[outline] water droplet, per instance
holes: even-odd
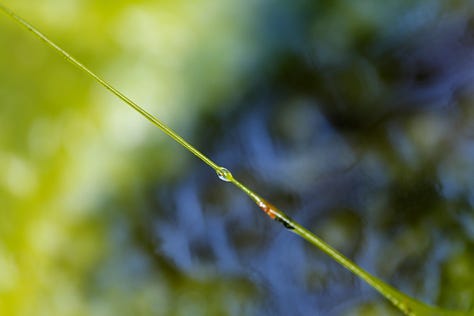
[[[223,167],[222,167],[217,170],[216,171],[218,177],[223,181],[227,182],[231,182],[233,178],[233,177],[230,171],[227,169]]]

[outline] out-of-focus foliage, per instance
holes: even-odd
[[[474,293],[474,192],[473,27],[474,9],[469,1],[265,1],[168,1],[16,0],[5,3],[132,98],[157,115],[247,183],[369,271],[419,299],[448,308],[472,309]],[[0,17],[0,274],[0,315],[351,315],[398,315],[398,311],[315,249],[267,222],[240,193],[218,181],[207,168],[4,15]]]
[[[134,183],[155,179],[162,181],[175,177],[190,157],[130,110],[3,14],[0,19],[0,103],[0,315],[118,315],[170,313],[171,307],[179,302],[179,295],[167,291],[159,273],[143,272],[141,278],[133,273],[134,269],[142,270],[139,250],[125,245],[126,231],[113,223],[103,204],[109,198],[134,189]],[[246,67],[252,62],[254,53],[247,51],[253,7],[230,2],[146,1],[18,1],[6,3],[86,64],[109,79],[129,95],[185,134],[201,109],[234,92]]]

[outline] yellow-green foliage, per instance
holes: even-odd
[[[180,149],[92,81],[23,29],[3,15],[0,19],[0,174],[0,315],[113,315],[145,313],[156,314],[158,304],[160,313],[170,315],[174,304],[168,299],[158,279],[150,278],[132,295],[120,288],[127,282],[125,273],[110,268],[110,284],[96,299],[87,293],[90,272],[99,269],[111,254],[110,227],[99,219],[103,211],[100,205],[109,192],[120,192],[135,176],[135,163],[144,166],[143,177],[158,174],[166,179],[176,173],[187,158]],[[188,124],[198,112],[198,107],[208,104],[206,98],[218,98],[238,84],[240,60],[245,57],[239,49],[245,39],[242,33],[251,8],[242,7],[236,2],[201,1],[197,3],[186,1],[42,1],[16,0],[5,2],[63,46],[68,48],[83,62],[113,81],[121,89],[172,125],[178,127]],[[220,55],[218,47],[225,47],[236,54]],[[205,68],[207,81],[197,80]],[[133,154],[139,147],[144,155]],[[199,13],[207,11],[205,18]]]

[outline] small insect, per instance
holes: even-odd
[[[270,218],[279,222],[286,228],[290,230],[296,229],[295,228],[291,223],[294,222],[286,215],[281,211],[276,208],[276,207],[264,200],[260,198],[257,204]]]

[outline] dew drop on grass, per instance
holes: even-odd
[[[218,177],[223,181],[227,182],[231,182],[233,178],[233,177],[230,171],[227,169],[223,167],[222,167],[217,170],[216,171]]]

